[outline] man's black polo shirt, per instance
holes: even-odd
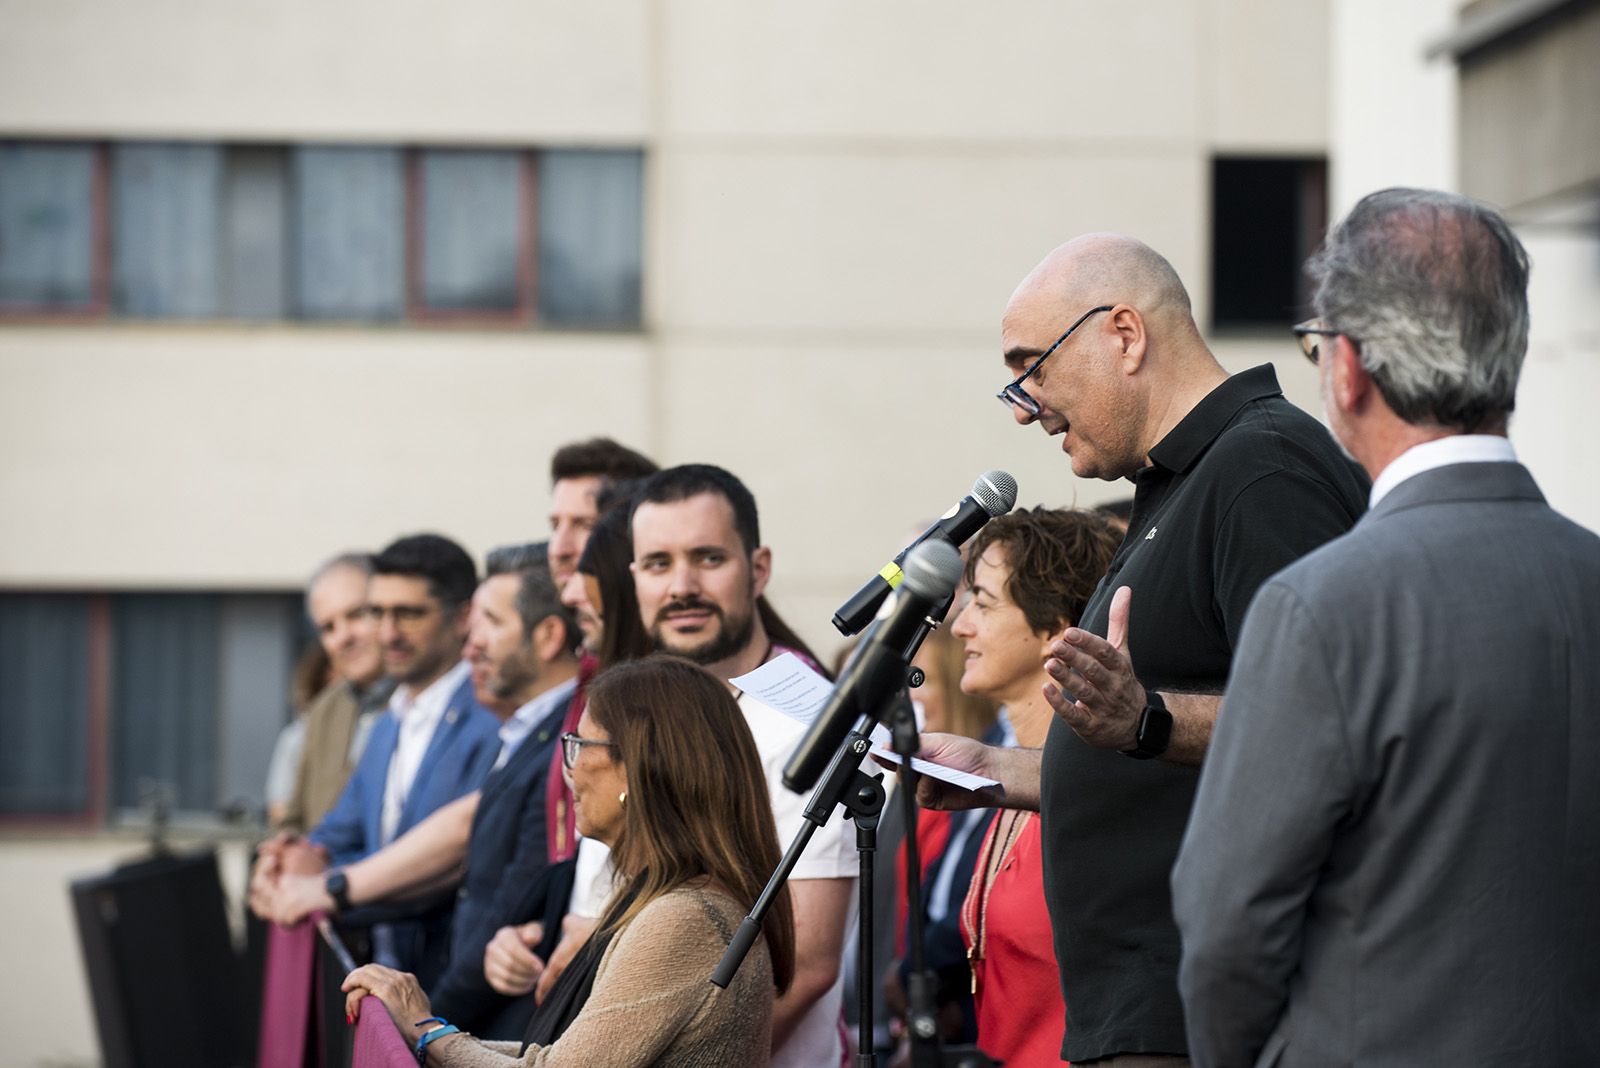
[[[1366,505],[1367,481],[1316,420],[1284,399],[1270,364],[1232,376],[1212,391],[1150,451],[1151,464],[1135,476],[1135,501],[1127,536],[1084,612],[1081,627],[1104,637],[1113,593],[1124,585],[1132,588],[1129,649],[1136,673],[1146,688],[1170,692],[1221,693],[1248,603],[1268,576],[1351,527]],[[1184,1053],[1187,1046],[1177,980],[1180,944],[1170,905],[1169,875],[1185,828],[1198,777],[1197,770],[1090,747],[1057,718],[1044,747],[1041,797],[1044,876],[1067,1012],[1062,1058],[1076,1062],[1121,1053]]]

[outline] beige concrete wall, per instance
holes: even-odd
[[[232,0],[226,3],[194,3],[187,0],[54,0],[6,4],[0,43],[0,130],[46,135],[310,140],[637,143],[646,133],[651,5],[642,0],[573,5],[556,0],[476,0],[448,5],[407,0]]]
[[[1456,190],[1459,181],[1456,161],[1457,87],[1455,68],[1446,60],[1428,60],[1425,47],[1452,26],[1459,0],[1409,0],[1401,5],[1388,0],[1334,0],[1331,13],[1330,140],[1330,217],[1339,218],[1364,194],[1396,184]]]
[[[561,441],[607,432],[670,463],[705,459],[729,465],[755,489],[777,562],[773,594],[785,615],[826,653],[838,645],[828,621],[838,602],[894,552],[909,527],[949,507],[986,468],[1011,470],[1025,503],[1092,504],[1128,494],[1128,485],[1075,480],[1053,441],[1015,425],[992,395],[1007,377],[998,355],[999,314],[1015,282],[1052,246],[1082,230],[1120,229],[1141,235],[1172,258],[1202,309],[1209,304],[1209,163],[1213,152],[1315,153],[1328,133],[1323,69],[1330,0],[1151,0],[1137,4],[1035,0],[766,4],[721,0],[572,4],[541,0],[238,2],[59,0],[8,5],[0,41],[0,136],[640,145],[646,152],[645,330],[631,336],[424,328],[127,324],[0,327],[0,587],[291,587],[327,552],[430,526],[477,549],[542,534],[547,455]],[[103,867],[126,850],[119,842],[42,845],[0,842],[0,905],[12,920],[1,955],[49,962],[1,980],[0,1001],[32,1026],[8,1038],[6,1064],[91,1063],[94,1041],[65,904],[65,879]],[[1291,398],[1315,408],[1311,371],[1288,340],[1217,342],[1230,370],[1274,359]]]
[[[1138,233],[1169,255],[1206,307],[1208,167],[1212,149],[1315,151],[1326,125],[1314,58],[1327,21],[1326,0],[1167,0],[1134,8],[1085,3],[809,5],[803,10],[719,0],[588,9],[482,0],[448,9],[341,2],[197,12],[169,0],[137,7],[72,0],[22,11],[0,49],[0,131],[98,134],[447,140],[631,140],[647,149],[646,332],[632,337],[421,329],[126,325],[0,328],[0,503],[31,520],[0,533],[0,585],[289,587],[326,551],[422,527],[442,528],[476,549],[541,532],[546,455],[559,441],[610,432],[669,463],[700,458],[728,463],[758,489],[781,560],[777,584],[803,632],[828,644],[831,608],[916,518],[940,512],[991,466],[1013,469],[1028,501],[1102,501],[1124,487],[1075,483],[1045,442],[1013,428],[991,395],[1005,376],[997,354],[998,315],[1015,281],[1056,242],[1088,229]]]
[[[106,326],[0,329],[0,498],[13,521],[0,526],[0,584],[81,587],[293,587],[316,562],[341,546],[377,546],[399,533],[437,528],[475,549],[540,536],[545,527],[548,457],[558,443],[606,429],[648,445],[655,432],[645,390],[646,345],[636,337],[422,330]],[[600,398],[596,380],[623,384]]]

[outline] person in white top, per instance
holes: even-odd
[[[755,501],[746,487],[728,471],[708,465],[685,465],[652,475],[640,489],[633,514],[634,574],[642,618],[660,650],[695,660],[724,680],[749,672],[781,651],[766,623],[773,613],[757,611],[757,602],[771,575],[772,552],[760,542]],[[856,861],[853,825],[840,813],[810,841],[789,879],[796,927],[796,968],[793,983],[776,1004],[773,1022],[773,1066],[839,1065],[844,1050],[841,1023],[843,942],[854,918]],[[779,840],[785,849],[800,828],[806,798],[781,785],[781,770],[806,727],[743,693],[738,699],[755,739],[768,780]]]

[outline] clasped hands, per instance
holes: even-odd
[[[289,926],[315,911],[332,909],[335,905],[325,891],[323,874],[327,866],[326,853],[297,836],[282,833],[259,845],[250,881],[248,899],[251,910],[263,920]]]

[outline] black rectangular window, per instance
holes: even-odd
[[[1221,158],[1214,160],[1212,178],[1212,323],[1214,328],[1279,328],[1308,317],[1309,297],[1303,267],[1306,258],[1319,246],[1326,226],[1326,164],[1324,159]]]

